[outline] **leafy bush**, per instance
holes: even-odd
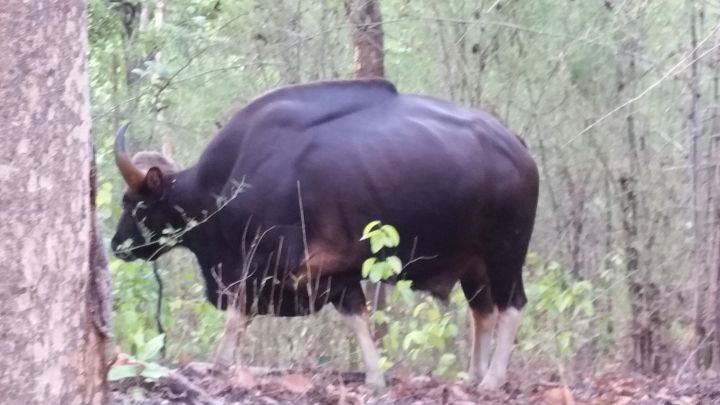
[[[519,348],[524,351],[541,352],[554,359],[566,362],[573,357],[585,342],[581,331],[589,330],[595,320],[595,309],[594,305],[595,289],[589,280],[575,280],[561,264],[555,261],[543,262],[536,256],[532,254],[528,256],[525,287],[528,300],[521,323],[521,336]]]
[[[109,382],[127,378],[140,376],[148,380],[156,380],[168,374],[170,370],[160,365],[154,361],[164,345],[165,334],[161,334],[145,342],[145,340],[142,332],[138,332],[134,337],[134,344],[137,349],[137,356],[129,356],[123,359],[121,363],[117,363],[109,370],[108,377]]]
[[[423,361],[432,364],[431,369],[439,375],[448,376],[456,372],[458,367],[457,357],[451,350],[451,346],[458,334],[457,319],[452,315],[458,312],[443,310],[435,299],[428,296],[419,299],[412,293],[410,280],[403,280],[401,274],[403,267],[401,260],[396,256],[387,254],[386,250],[398,246],[400,241],[400,236],[394,227],[377,221],[373,221],[365,227],[361,240],[369,240],[371,253],[379,256],[367,258],[362,267],[362,275],[371,282],[378,282],[399,277],[389,295],[387,309],[373,312],[371,319],[375,324],[387,324],[387,334],[383,339],[381,350],[382,354],[381,368],[390,368],[396,361],[409,360],[414,362]],[[457,288],[453,295],[453,305],[458,303],[458,295],[463,296]],[[460,303],[465,301],[460,297]]]

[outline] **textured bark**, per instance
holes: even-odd
[[[354,58],[355,76],[359,78],[374,77],[384,77],[384,58],[382,20],[379,3],[375,0],[345,0],[345,5],[349,20],[352,26],[352,38],[354,53]]]
[[[710,284],[709,269],[705,259],[705,246],[704,223],[702,219],[701,196],[701,172],[700,163],[699,144],[702,133],[700,103],[701,96],[700,85],[701,80],[700,76],[699,63],[692,63],[690,67],[689,85],[690,89],[690,99],[688,115],[689,137],[688,141],[689,151],[689,174],[692,189],[691,200],[693,240],[692,251],[692,264],[695,268],[694,272],[696,283],[695,316],[695,331],[698,348],[696,352],[696,363],[701,368],[708,368],[712,360],[712,347],[708,341],[708,330],[707,326],[710,315],[707,306],[708,288]],[[690,17],[690,38],[691,56],[695,61],[698,57],[698,13],[694,0],[687,1]]]
[[[708,338],[712,356],[711,365],[715,370],[720,370],[720,166],[719,162],[720,140],[716,134],[720,134],[720,113],[717,108],[712,108],[710,112],[710,119],[707,125],[707,145],[704,158],[704,165],[706,169],[706,197],[704,215],[704,230],[707,237],[704,242],[707,260],[706,275],[708,277],[707,320],[711,334]],[[711,98],[713,106],[720,105],[720,50],[716,49],[712,61],[708,63],[709,71],[711,78]],[[720,47],[720,35],[715,33],[713,43],[714,48]]]
[[[91,250],[102,251],[97,243],[93,245],[90,178],[90,124],[86,56],[86,12],[84,0],[47,1],[26,1],[8,0],[0,8],[0,51],[6,63],[0,71],[0,168],[0,205],[2,212],[0,231],[0,395],[4,404],[94,404],[106,402],[104,382],[106,367],[105,357],[107,324],[102,325],[101,307],[91,307],[91,297],[102,300],[90,263],[105,271],[103,256],[91,255]]]
[[[352,26],[352,41],[354,52],[354,63],[355,77],[359,78],[384,77],[384,55],[382,21],[379,3],[375,0],[345,0],[345,6],[348,18]],[[386,310],[386,290],[384,285],[379,283],[366,283],[366,294],[372,304],[372,311]],[[377,324],[374,330],[374,339],[379,342],[387,333],[387,324]]]

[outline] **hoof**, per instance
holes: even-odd
[[[489,373],[483,378],[479,385],[479,389],[490,390],[496,390],[500,388],[505,382],[505,376],[497,376],[491,373]]]

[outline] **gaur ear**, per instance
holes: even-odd
[[[156,197],[162,196],[164,191],[164,181],[162,171],[157,167],[153,167],[148,170],[145,176],[144,181],[146,190]]]

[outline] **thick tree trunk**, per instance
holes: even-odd
[[[106,368],[107,306],[103,306],[107,284],[99,285],[94,271],[106,271],[97,233],[93,234],[93,214],[91,204],[91,162],[89,101],[86,56],[87,45],[85,0],[69,0],[58,2],[9,0],[0,9],[0,53],[9,64],[0,69],[0,164],[0,204],[3,224],[0,228],[0,365],[0,399],[7,404],[97,404],[107,402],[105,383]]]

